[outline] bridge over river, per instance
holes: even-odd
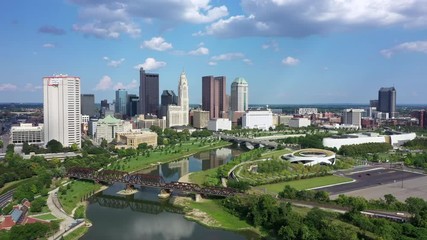
[[[111,170],[99,170],[92,168],[75,167],[68,170],[67,175],[68,177],[76,179],[89,180],[110,185],[116,183],[123,183],[129,185],[139,185],[143,187],[149,187],[158,188],[171,191],[179,191],[181,192],[199,194],[209,196],[221,196],[223,197],[232,196],[240,192],[236,189],[223,187],[202,187],[197,184],[181,182],[165,182],[161,176],[156,176],[152,175],[135,173],[131,174],[123,171]]]
[[[258,139],[252,138],[238,137],[229,135],[221,134],[217,134],[216,136],[222,139],[222,140],[235,142],[237,143],[241,143],[246,142],[250,143],[254,145],[264,145],[265,147],[272,148],[276,148],[280,145],[276,142],[267,140],[268,139]]]

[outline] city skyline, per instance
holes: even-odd
[[[104,99],[113,100],[116,89],[125,89],[131,94],[138,94],[140,66],[150,73],[159,73],[159,96],[163,90],[176,88],[176,77],[184,68],[190,87],[191,104],[201,104],[202,76],[225,76],[229,79],[244,77],[251,85],[249,92],[251,104],[294,104],[367,103],[376,97],[380,87],[395,87],[399,93],[396,104],[426,104],[422,91],[427,88],[427,69],[421,67],[427,60],[427,26],[425,0],[415,1],[352,1],[340,2],[318,1],[314,4],[305,0],[285,1],[281,0],[203,1],[156,1],[152,0],[130,1],[47,0],[39,2],[7,1],[1,11],[0,26],[0,62],[4,68],[0,73],[0,102],[43,102],[42,77],[61,73],[81,77],[81,94],[94,94],[96,103]],[[226,84],[227,94],[230,94],[230,85]]]

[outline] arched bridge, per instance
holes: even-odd
[[[132,185],[139,185],[145,187],[151,187],[169,190],[174,190],[191,193],[214,196],[221,196],[225,197],[234,195],[238,193],[237,189],[221,187],[202,187],[194,183],[176,182],[172,182],[166,183],[162,177],[158,176],[143,174],[130,174],[126,172],[113,170],[101,170],[99,171],[93,168],[88,168],[77,167],[67,170],[67,176],[71,178],[77,179],[90,180],[107,184],[122,183]]]

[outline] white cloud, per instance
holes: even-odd
[[[120,2],[108,0],[69,0],[79,7],[79,23],[73,24],[73,29],[84,34],[101,38],[118,38],[122,33],[134,36],[139,36],[141,30],[137,24],[140,20],[151,23],[156,20],[172,25],[182,22],[186,22],[199,24],[212,22],[228,15],[228,10],[226,6],[212,6],[210,0],[194,0],[188,1],[166,0],[121,0]]]
[[[261,46],[263,50],[264,49],[271,49],[275,51],[279,51],[280,50],[278,42],[275,40],[271,40],[265,43]]]
[[[399,52],[415,52],[426,53],[427,55],[427,41],[414,41],[412,42],[405,42],[391,48],[382,50],[380,52],[384,57],[389,58],[393,55]]]
[[[99,80],[99,81],[94,90],[99,90],[103,91],[111,89],[111,88],[113,85],[112,78],[106,75]]]
[[[17,89],[17,86],[13,84],[9,83],[0,83],[0,91],[13,91]]]
[[[122,58],[118,60],[113,60],[108,57],[103,57],[103,61],[104,59],[107,63],[107,66],[113,67],[115,68],[121,65],[125,60],[126,59]]]
[[[208,65],[212,66],[216,66],[217,64],[217,62],[210,61],[209,60]]]
[[[427,27],[427,0],[333,0],[318,0],[314,1],[310,0],[242,0],[241,4],[244,14],[222,18],[208,26],[204,32],[197,33],[194,35],[202,35],[207,34],[225,37],[258,36],[278,36],[301,37],[317,34],[339,31],[351,30],[357,28],[377,28],[393,26],[404,27]]]
[[[286,65],[293,66],[299,64],[300,60],[289,56],[285,58],[282,61],[283,64]]]
[[[153,38],[147,41],[143,41],[145,42],[141,45],[141,48],[146,48],[158,51],[164,51],[170,49],[174,48],[173,47],[171,43],[167,43],[162,37],[153,37]]]
[[[201,47],[203,46],[200,47],[195,50],[189,51],[188,54],[191,55],[196,55],[194,56],[203,55],[208,55],[209,53],[209,49],[205,47]]]
[[[121,33],[125,33],[134,37],[138,36],[141,31],[134,23],[117,21],[105,23],[98,21],[86,23],[82,25],[76,24],[73,25],[73,30],[79,32],[83,33],[85,35],[90,36],[94,36],[98,38],[109,38],[116,39],[120,37]]]
[[[34,92],[42,89],[43,87],[39,85],[34,85],[31,83],[26,83],[23,88],[22,90],[26,92]]]
[[[242,61],[248,65],[253,65],[252,61],[250,59],[246,58],[242,60]]]
[[[50,43],[46,43],[41,46],[44,48],[55,48],[56,46],[54,44]]]
[[[160,61],[155,60],[157,59],[151,58],[146,58],[144,63],[136,65],[134,68],[136,69],[140,69],[141,67],[145,70],[149,71],[151,70],[155,70],[166,66],[167,65],[166,62]]]
[[[122,82],[118,82],[118,83],[114,85],[113,89],[115,90],[122,89],[130,90],[131,89],[136,89],[140,86],[139,85],[136,79],[132,80],[129,84],[123,84]]]
[[[211,59],[214,61],[227,61],[231,60],[244,58],[244,54],[239,52],[235,52],[233,53],[227,53],[215,56],[214,55]]]

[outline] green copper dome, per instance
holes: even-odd
[[[233,82],[233,83],[242,84],[248,84],[246,80],[242,77],[237,77]]]

